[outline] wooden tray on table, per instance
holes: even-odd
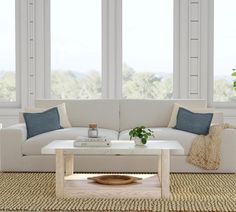
[[[142,180],[142,178],[134,177],[126,175],[101,175],[103,176],[89,177],[88,179],[100,184],[111,185],[124,185],[134,183],[138,181],[138,180]]]

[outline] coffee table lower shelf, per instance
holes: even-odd
[[[156,198],[161,198],[161,185],[157,174],[127,174],[130,176],[139,177],[143,179],[138,182],[126,185],[104,185],[96,183],[91,180],[87,180],[88,177],[92,177],[101,175],[105,174],[72,174],[74,175],[64,176],[64,197],[76,197],[87,198],[85,197],[92,198]]]

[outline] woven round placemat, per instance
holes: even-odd
[[[9,211],[94,211],[103,211],[144,212],[167,211],[184,211],[193,212],[200,211],[229,212],[236,211],[236,174],[171,174],[170,186],[171,192],[171,196],[169,200],[163,199],[149,199],[148,196],[144,199],[136,198],[123,199],[79,198],[56,198],[55,193],[55,173],[0,173],[0,210]]]

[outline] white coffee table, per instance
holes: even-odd
[[[158,140],[150,141],[143,147],[138,147],[134,145],[134,142],[121,140],[117,141],[112,141],[111,147],[73,147],[73,140],[55,140],[42,148],[42,154],[56,154],[56,197],[68,197],[72,196],[83,197],[122,197],[122,191],[125,197],[147,197],[160,198],[158,197],[168,198],[170,194],[169,184],[170,172],[170,150],[178,150],[178,152],[184,154],[184,149],[177,141],[171,140]],[[77,178],[74,174],[74,155],[145,155],[152,155],[157,156],[158,175],[147,175],[147,177],[143,177],[142,183],[118,186],[109,186],[92,183],[87,181],[87,174],[83,179],[81,174],[77,175]]]

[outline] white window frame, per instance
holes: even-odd
[[[113,99],[121,99],[122,97],[122,31],[122,0],[101,0],[102,6],[102,13],[101,11],[102,19],[102,59],[102,98]],[[173,59],[173,97],[178,99],[179,95],[179,57],[180,49],[179,42],[180,34],[179,27],[180,15],[179,10],[180,0],[174,0],[173,16],[174,22],[173,20],[174,26],[173,27],[174,33],[173,37],[174,41],[173,52],[174,52]],[[50,98],[50,92],[51,94],[50,85],[51,82],[50,77],[51,73],[50,60],[51,55],[50,48],[50,0],[46,0],[44,7],[44,15],[45,19],[44,24],[44,51],[45,61],[44,67],[46,79],[44,83],[45,90],[45,94],[44,98]]]
[[[209,65],[208,80],[209,78],[208,85],[208,105],[211,107],[222,109],[226,108],[231,109],[236,107],[236,103],[232,102],[222,102],[214,101],[214,0],[209,0],[208,15],[208,25],[209,35],[208,40],[209,58]]]

